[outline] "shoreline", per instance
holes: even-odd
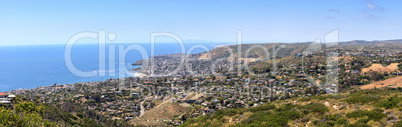
[[[137,77],[142,78],[148,76],[144,73],[139,72],[135,72],[131,74],[135,75],[132,77]]]
[[[94,83],[103,82],[109,80],[116,80],[121,79],[117,77],[115,78],[106,78],[104,77],[98,80],[86,81],[81,81],[70,83],[60,83],[49,85],[38,85],[34,87],[30,88],[23,88],[9,89],[2,91],[5,92],[17,91],[24,90],[28,90],[35,89],[43,87],[48,87],[56,85],[56,86],[61,85],[72,85],[80,83],[83,84],[90,84]],[[134,71],[130,71],[129,70],[130,74],[123,78],[136,77],[143,78],[147,76],[146,74],[139,72]]]
[[[100,77],[101,76],[97,76],[86,79],[84,78],[79,79],[76,81],[71,82],[57,83],[57,82],[54,84],[53,83],[47,84],[42,84],[42,85],[39,83],[35,85],[36,84],[24,85],[25,86],[31,86],[33,87],[8,88],[4,88],[3,92],[7,92],[19,90],[26,90],[35,89],[41,87],[46,87],[54,85],[66,85],[81,83],[94,83],[106,81],[112,79],[119,79],[119,77],[108,77],[104,76]],[[129,64],[134,68],[132,69],[128,69],[129,73],[125,78],[132,77],[136,77],[143,78],[148,76],[150,76],[145,73],[139,72],[133,69],[142,68],[142,65],[137,63],[139,62],[137,61],[142,61],[150,58],[145,58],[141,59],[131,63]],[[195,54],[207,52],[219,47],[220,46],[215,45],[211,45],[211,48],[206,51],[194,53],[190,53],[192,54]],[[176,53],[165,53],[167,54],[153,55],[156,56],[171,55],[178,54]],[[221,46],[227,46],[225,45],[217,44]],[[98,78],[94,79],[92,79],[96,77]]]

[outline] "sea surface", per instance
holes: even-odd
[[[86,82],[101,81],[112,78],[118,78],[119,50],[119,45],[126,47],[133,44],[129,44],[106,44],[106,58],[99,59],[99,49],[98,44],[77,44],[72,47],[71,59],[73,64],[78,70],[88,72],[105,72],[106,76],[81,77],[74,74],[67,68],[64,57],[66,45],[34,45],[12,46],[0,46],[0,91],[7,91],[19,89],[26,89],[35,88],[39,86],[47,86],[55,84],[68,84],[80,82]],[[178,43],[155,43],[155,55],[172,54],[181,53],[180,46]],[[144,59],[139,51],[131,50],[126,55],[124,63],[127,69],[133,69],[139,66],[132,66],[131,64],[139,60]],[[109,45],[114,45],[115,53],[115,68],[109,68]],[[151,54],[151,47],[150,43],[136,43],[136,47],[141,47],[145,49],[149,58]],[[188,53],[189,48],[195,45],[199,45],[201,43],[185,43],[185,52]],[[99,70],[99,60],[105,61],[106,70]],[[214,48],[215,43],[208,43],[206,44],[202,44],[210,50]],[[205,49],[197,48],[190,53],[196,53],[205,52]],[[114,76],[106,72],[111,72],[116,71]]]

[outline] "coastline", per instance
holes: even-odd
[[[29,80],[26,82],[19,81],[19,82],[10,81],[6,82],[0,82],[0,89],[3,91],[9,91],[23,89],[34,89],[38,87],[51,86],[55,84],[58,85],[72,84],[81,83],[87,83],[105,81],[111,79],[119,79],[116,75],[115,77],[111,76],[98,76],[85,78],[81,78],[74,76],[71,72],[65,73],[63,69],[55,70],[59,72],[51,72],[54,70],[46,68],[61,68],[58,66],[49,66],[43,67],[42,65],[37,69],[41,68],[44,69],[45,67],[49,73],[55,74],[48,77],[49,76],[43,75],[39,75],[42,77],[38,83],[36,80]],[[140,72],[134,69],[142,68],[142,66],[139,62],[150,58],[141,58],[139,59],[133,59],[128,62],[126,66],[130,74],[124,77],[138,77],[143,78],[149,76],[146,72]],[[63,45],[56,45],[56,48],[53,46],[45,46],[46,52],[48,47],[51,47],[51,53],[62,56],[64,52],[53,52],[53,50],[58,48],[63,49]],[[173,52],[177,50],[168,50],[170,51],[159,52],[155,53],[154,57],[155,56],[172,55],[177,53]],[[89,44],[87,45],[82,45],[86,47],[78,47],[80,50],[88,52],[87,47],[97,46]],[[38,48],[30,48],[32,52],[38,52],[39,49],[43,50],[42,46],[38,46]],[[207,44],[208,48],[208,51],[212,50],[216,48],[213,44]],[[77,60],[83,60],[94,57],[92,56],[86,56],[77,58]],[[189,43],[185,45],[187,49],[198,43]],[[64,65],[64,60],[58,63],[52,65]],[[88,65],[84,65],[86,71],[87,66],[91,66],[91,64],[99,64],[91,62],[93,63],[88,63]],[[190,54],[195,54],[205,52],[200,50],[200,51],[193,52]],[[29,71],[26,75],[35,73],[37,71]],[[161,46],[170,46],[167,44],[161,44]],[[171,49],[175,49],[173,45]],[[136,56],[131,55],[132,58]],[[5,87],[1,87],[2,84]],[[16,63],[11,63],[14,65]],[[87,70],[92,70],[91,68]],[[64,78],[59,78],[63,76]],[[63,79],[59,81],[58,79]],[[17,51],[19,50],[14,50]],[[48,57],[51,58],[53,57]],[[117,75],[117,70],[116,73]]]
[[[132,77],[136,77],[143,78],[147,76],[145,73],[137,72],[131,73],[135,76]]]

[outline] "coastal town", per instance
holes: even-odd
[[[285,100],[297,97],[307,97],[328,94],[336,94],[357,85],[365,85],[377,81],[402,77],[402,55],[401,51],[383,50],[332,49],[307,53],[296,53],[292,56],[277,58],[279,65],[275,68],[267,66],[261,67],[260,60],[255,63],[250,63],[252,72],[265,76],[253,76],[242,65],[241,73],[236,73],[238,68],[231,68],[226,65],[234,61],[213,62],[199,58],[191,64],[200,64],[192,69],[200,74],[192,76],[185,67],[179,68],[176,74],[165,76],[146,76],[152,73],[151,70],[158,74],[164,74],[178,68],[182,54],[156,56],[154,61],[157,68],[151,69],[148,65],[134,70],[142,73],[142,77],[132,77],[121,79],[109,79],[105,81],[68,84],[58,84],[30,89],[23,89],[8,91],[9,99],[18,96],[23,97],[35,102],[54,105],[70,112],[91,111],[106,117],[107,119],[125,121],[134,123],[149,122],[163,123],[176,126],[181,124],[190,118],[201,116],[210,115],[219,110],[256,107],[277,100]],[[328,64],[324,58],[329,54],[337,54],[337,63]],[[377,64],[394,66],[397,68],[384,69],[369,68]],[[211,63],[215,63],[219,74],[214,75],[212,70],[207,70]],[[397,88],[402,85],[398,84],[388,84],[375,87],[384,87]],[[304,62],[285,64],[287,59],[299,61],[303,60]],[[331,80],[327,77],[332,74],[336,74],[336,80]],[[198,58],[203,54],[192,54],[191,58]],[[143,61],[133,63],[136,65],[144,65]],[[0,98],[6,96],[0,93]],[[157,116],[164,115],[157,118],[150,116]]]
[[[356,1],[338,0],[307,1],[297,0],[259,0],[255,1],[227,0],[210,1],[202,0],[155,1],[137,0],[107,1],[28,1],[2,0],[0,4],[1,21],[0,42],[0,127],[402,127],[402,22],[402,1],[394,0],[360,0]]]

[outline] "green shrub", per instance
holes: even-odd
[[[379,108],[376,108],[372,110],[376,112],[382,113],[384,110],[383,110]]]
[[[392,96],[394,97],[391,97],[384,101],[379,104],[380,107],[383,107],[387,109],[398,108],[400,107],[399,102],[400,102],[402,101],[402,97]]]
[[[309,101],[313,99],[321,100],[332,99],[341,99],[346,97],[342,95],[327,95],[325,96],[315,96],[307,97],[299,99],[299,101],[300,101],[304,102]]]
[[[399,121],[392,126],[394,127],[401,127],[402,125],[402,121]]]
[[[320,122],[317,120],[316,120],[312,122],[314,123],[312,124],[316,125]]]
[[[259,111],[261,112],[256,112],[249,117],[254,117],[268,115],[273,114],[269,111]]]
[[[25,103],[21,105],[18,105],[23,107],[26,106],[30,107],[26,109],[17,109],[20,110],[20,113],[18,113],[12,110],[6,109],[2,107],[0,107],[0,126],[24,126],[22,127],[29,126],[41,126],[46,125],[51,127],[57,125],[53,123],[43,119],[41,115],[35,111],[36,112],[31,112],[35,110],[30,110],[32,109],[36,109],[36,107],[31,107],[32,105],[29,103]]]
[[[355,111],[351,113],[346,114],[347,117],[352,118],[359,118],[367,116],[368,118],[368,120],[373,120],[378,121],[387,116],[387,115],[377,112],[373,111],[361,110],[357,111]]]
[[[226,110],[222,113],[225,115],[229,116],[233,116],[237,114],[242,114],[243,112],[239,109],[230,109]]]
[[[323,104],[319,103],[310,103],[310,104],[303,106],[302,107],[302,108],[310,111],[314,113],[323,114],[324,114],[330,110]]]
[[[340,110],[347,109],[347,107],[345,106],[343,106],[338,109]]]
[[[347,125],[348,123],[347,119],[343,118],[339,119],[336,121],[338,125]]]
[[[368,124],[364,123],[354,123],[356,124],[350,124],[344,126],[346,127],[370,127]]]
[[[224,116],[224,111],[223,110],[219,110],[217,111],[213,114],[212,119],[218,119],[219,120],[223,118]]]
[[[212,119],[216,118],[216,119],[220,120],[225,116],[233,116],[237,114],[242,114],[243,112],[239,109],[230,109],[226,110],[219,110],[214,113],[212,117]]]
[[[355,104],[357,103],[362,104],[366,104],[377,101],[382,98],[378,97],[380,96],[372,95],[363,95],[359,96],[352,96],[348,97],[345,101],[350,104]]]
[[[242,121],[240,126],[251,126],[255,125],[260,126],[286,126],[289,120],[294,120],[300,118],[301,118],[301,116],[299,112],[295,111],[280,111],[272,113],[268,112],[270,111],[266,111],[264,112],[260,112],[254,113],[253,115],[246,119]],[[261,124],[265,123],[264,124],[264,125]]]
[[[332,121],[327,121],[325,122],[321,122],[317,124],[317,126],[322,127],[331,127],[335,126],[336,123]]]
[[[31,102],[23,102],[15,105],[15,109],[19,112],[35,113],[37,113],[42,114],[44,110],[43,106],[35,106],[35,104]]]
[[[336,121],[342,117],[341,114],[334,114],[332,115],[325,115],[324,118],[328,120]]]
[[[357,121],[355,122],[360,123],[368,123],[370,120],[367,118],[362,118]]]
[[[287,104],[283,105],[282,105],[278,108],[274,109],[277,111],[288,111],[292,109],[297,107],[297,105],[294,105],[290,103]]]

